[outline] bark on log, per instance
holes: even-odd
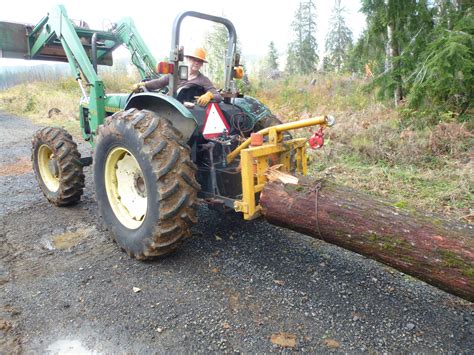
[[[305,177],[297,185],[283,184],[279,182],[270,182],[266,184],[260,198],[263,214],[270,223],[297,231],[369,257],[409,274],[451,293],[474,302],[474,230],[470,227],[447,221],[441,218],[398,209],[391,204],[327,181],[318,181]]]

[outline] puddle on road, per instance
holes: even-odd
[[[70,340],[62,339],[64,340],[59,340],[50,345],[46,350],[47,354],[56,355],[95,355],[101,353],[88,349],[82,345],[80,341],[76,340]]]
[[[54,248],[59,249],[65,250],[69,249],[73,247],[88,236],[88,231],[81,229],[74,232],[67,232],[63,234],[57,235],[52,238],[52,244]]]
[[[43,239],[43,244],[47,250],[69,250],[79,244],[87,238],[91,233],[93,229],[78,229],[74,231],[67,231],[63,233],[47,237]]]

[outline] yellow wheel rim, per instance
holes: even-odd
[[[51,192],[55,192],[59,189],[60,183],[60,177],[59,168],[52,150],[48,146],[44,144],[39,147],[37,158],[39,171],[42,180],[46,186]]]
[[[126,149],[121,147],[116,147],[110,152],[107,158],[105,166],[105,187],[109,203],[115,215],[124,226],[130,229],[137,229],[143,223],[147,210],[147,199],[146,186],[142,171],[135,157]]]

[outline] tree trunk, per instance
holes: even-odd
[[[265,218],[271,223],[303,233],[377,260],[467,300],[474,301],[474,233],[472,229],[437,217],[408,212],[398,209],[387,203],[330,182],[313,180],[306,177],[297,185],[284,184],[279,182],[268,182],[261,193],[260,202]]]
[[[398,73],[399,67],[399,63],[397,62],[399,55],[399,49],[398,42],[395,37],[396,26],[393,18],[391,18],[390,8],[392,8],[391,0],[384,0],[387,8],[387,16],[388,20],[387,27],[387,37],[388,41],[387,46],[387,50],[386,66],[387,64],[392,74],[393,78],[395,82],[394,95],[394,103],[396,107],[403,98],[402,81],[400,74]]]

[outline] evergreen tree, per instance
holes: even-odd
[[[372,48],[372,52],[376,52],[377,65],[378,70],[383,68],[383,72],[374,83],[382,87],[382,94],[391,92],[397,105],[404,97],[404,79],[409,75],[416,65],[417,56],[427,44],[427,36],[432,29],[432,16],[427,0],[362,0],[362,11],[367,17],[368,29],[365,34],[366,38],[361,41]]]
[[[223,87],[224,83],[224,76],[225,60],[229,43],[229,34],[227,29],[223,24],[215,23],[209,33],[205,37],[204,44],[204,48],[206,52],[206,56],[208,63],[204,69],[205,73],[217,87]],[[240,42],[237,38],[236,51],[237,53],[241,53],[241,47]]]
[[[297,10],[295,14],[295,18],[291,26],[295,35],[295,40],[288,45],[287,70],[291,73],[307,74],[315,71],[319,58],[317,54],[317,42],[315,37],[316,29],[316,7],[313,0],[306,1],[301,1],[298,6]]]
[[[271,41],[269,45],[269,47],[267,57],[266,59],[268,68],[271,70],[278,70],[278,54],[277,50],[273,41]]]
[[[287,56],[286,65],[286,71],[291,75],[297,74],[298,72],[298,63],[297,52],[294,45],[290,43],[288,46]]]
[[[345,11],[341,4],[341,0],[335,0],[335,4],[332,10],[332,15],[330,21],[330,30],[326,38],[325,48],[327,56],[324,62],[324,70],[330,70],[341,71],[347,62],[349,51],[352,45],[352,33],[346,24],[344,16]]]
[[[229,37],[227,28],[224,25],[216,23],[213,26],[211,31],[205,36],[204,48],[206,51],[207,63],[206,73],[216,86],[223,86],[224,80],[224,72],[225,60]]]
[[[258,66],[258,75],[260,79],[267,78],[277,79],[280,75],[278,68],[278,54],[277,50],[273,41],[269,43],[268,51],[267,55],[259,61]]]
[[[437,107],[444,106],[445,109],[463,114],[472,102],[474,95],[474,18],[473,9],[466,6],[461,1],[441,1],[436,9],[435,17],[436,25],[429,38],[429,44],[419,55],[417,65],[408,80],[412,87],[407,99],[412,107],[418,107],[423,104],[430,107]]]
[[[402,98],[406,98],[410,106],[415,109],[422,107],[431,110],[457,112],[460,116],[467,111],[474,95],[474,22],[472,0],[362,0],[362,11],[367,17],[367,29],[352,50],[349,62],[351,69],[359,71],[369,62],[376,78],[371,85],[380,87],[379,93],[389,93],[394,96],[397,104]]]

